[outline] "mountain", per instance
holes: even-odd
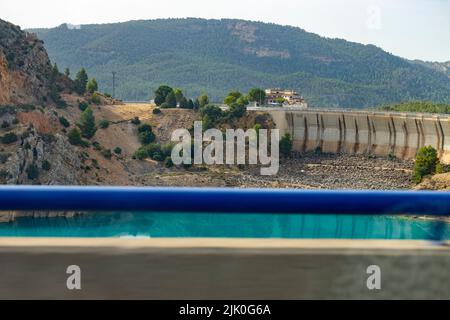
[[[112,93],[112,71],[117,72],[117,83],[116,96],[126,100],[146,100],[151,98],[156,87],[164,83],[185,89],[188,95],[194,96],[206,91],[215,101],[221,101],[229,90],[246,91],[252,87],[280,87],[296,89],[314,106],[340,107],[364,107],[403,101],[424,100],[440,103],[450,103],[450,79],[444,73],[429,67],[392,55],[373,45],[363,45],[339,39],[324,38],[295,27],[238,20],[209,20],[189,18],[185,19],[167,19],[96,25],[83,25],[75,28],[66,24],[50,29],[31,29],[44,41],[50,56],[61,67],[69,67],[73,73],[82,67],[86,67],[90,75],[100,81],[100,89]]]
[[[426,62],[418,60],[414,60],[413,63],[416,63],[427,67],[437,71],[440,72],[444,73],[446,75],[450,78],[450,61],[446,62]]]

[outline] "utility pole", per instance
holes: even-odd
[[[115,80],[116,72],[112,72],[113,78],[113,82],[112,86],[113,84],[113,88],[112,95],[113,99],[115,99]]]

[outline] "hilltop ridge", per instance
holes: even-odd
[[[190,18],[133,21],[98,25],[84,25],[74,28],[64,25],[50,29],[37,29],[31,30],[44,40],[51,58],[61,66],[77,70],[83,66],[102,83],[101,90],[112,92],[112,70],[117,72],[117,96],[125,100],[134,101],[150,99],[154,90],[162,83],[186,89],[192,97],[206,91],[216,102],[222,101],[227,92],[238,89],[246,92],[253,87],[279,87],[295,89],[301,92],[313,106],[342,107],[368,107],[397,102],[423,100],[439,103],[450,103],[450,80],[446,74],[430,67],[395,56],[373,45],[364,45],[339,39],[324,38],[296,27],[232,19],[212,20]]]

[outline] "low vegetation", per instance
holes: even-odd
[[[76,146],[80,146],[85,147],[89,146],[89,143],[86,141],[82,139],[82,136],[80,130],[77,128],[73,128],[75,129],[70,130],[68,134],[69,143]]]
[[[430,102],[405,102],[403,103],[395,104],[382,106],[380,109],[385,111],[404,112],[430,113],[437,113],[450,114],[450,105],[442,104],[437,104]]]
[[[291,155],[293,146],[293,141],[290,134],[286,133],[280,140],[279,145],[279,150],[282,155],[286,157],[288,157]]]
[[[18,139],[17,135],[14,133],[8,133],[4,135],[3,135],[0,140],[2,144],[10,144],[16,142]]]
[[[433,147],[429,146],[420,148],[416,156],[414,169],[413,172],[413,181],[416,183],[420,183],[426,175],[427,176],[436,173],[436,169],[439,163],[437,152]]]

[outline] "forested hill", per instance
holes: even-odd
[[[215,101],[221,100],[229,90],[247,91],[250,87],[281,87],[299,90],[312,105],[335,107],[365,107],[402,101],[421,100],[450,103],[450,79],[443,73],[423,65],[394,56],[372,45],[363,45],[338,39],[327,39],[298,28],[271,24],[234,20],[169,19],[165,20],[135,21],[114,24],[84,25],[79,28],[70,28],[66,25],[51,29],[40,29],[32,30],[43,40],[51,58],[62,69],[68,66],[73,74],[82,67],[86,67],[89,75],[98,79],[103,91],[112,92],[112,71],[117,72],[117,96],[126,100],[145,100],[150,98],[154,89],[162,83],[186,89],[188,96],[194,96],[206,91]]]

